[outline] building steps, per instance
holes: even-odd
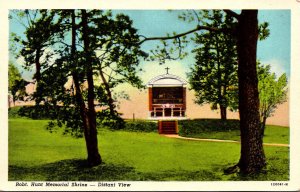
[[[159,134],[177,134],[178,132],[178,121],[174,120],[159,120],[158,123],[158,130]]]

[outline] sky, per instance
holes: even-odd
[[[257,59],[261,61],[264,64],[270,64],[273,72],[274,72],[279,76],[285,72],[289,78],[290,74],[290,35],[291,33],[290,10],[260,10],[259,12],[258,19],[260,23],[265,22],[269,22],[270,35],[266,40],[260,41],[258,43]],[[178,13],[181,11],[128,11],[124,12],[132,18],[134,27],[138,28],[140,33],[148,37],[155,36],[163,36],[168,32],[170,33],[174,31],[178,33],[190,30],[195,27],[195,23],[187,23],[178,20]],[[166,62],[165,66],[160,66],[156,62],[145,63],[145,67],[146,69],[154,64],[156,70],[148,71],[148,75],[144,76],[145,81],[148,78],[158,73],[165,73],[165,67],[167,66],[171,68],[170,71],[179,75],[186,79],[186,73],[195,61],[191,52],[185,60]],[[148,48],[155,46],[156,42],[146,42],[143,47]],[[189,49],[193,49],[193,45],[191,42]]]
[[[265,22],[269,22],[270,35],[266,40],[260,41],[258,43],[257,59],[261,61],[264,64],[270,64],[272,71],[276,73],[279,77],[282,73],[286,73],[289,78],[290,74],[290,60],[291,29],[290,10],[259,10],[258,19],[260,23]],[[147,37],[164,36],[168,33],[175,31],[179,33],[187,31],[195,27],[195,23],[189,23],[178,20],[178,14],[183,10],[174,10],[170,11],[162,10],[113,10],[113,13],[123,13],[130,16],[133,21],[133,26],[138,29],[138,33]],[[157,61],[149,61],[151,62],[141,61],[144,72],[139,74],[145,84],[152,78],[158,75],[164,74],[166,66],[170,68],[170,73],[174,74],[186,79],[190,68],[195,62],[193,55],[190,51],[196,46],[190,42],[186,50],[190,53],[188,56],[182,60],[172,61],[168,61],[163,65],[159,65]],[[9,24],[10,32],[14,32],[21,35],[25,29],[18,23],[11,20]],[[158,45],[159,41],[149,41],[142,44],[142,49],[148,51]],[[26,79],[30,79],[34,71],[30,73],[24,71],[23,75]],[[14,62],[20,67],[24,61],[21,58]],[[11,54],[10,57],[12,59]]]
[[[270,24],[269,29],[270,27],[270,36],[265,40],[258,42],[258,46],[257,57],[262,63],[267,64],[271,64],[272,69],[278,76],[282,73],[286,73],[289,78],[290,76],[291,48],[291,27],[290,10],[284,11],[259,11],[259,22],[264,21],[268,22]]]

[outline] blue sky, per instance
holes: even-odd
[[[257,58],[264,64],[271,64],[273,70],[278,76],[286,72],[289,78],[290,74],[290,44],[291,38],[290,34],[291,27],[290,14],[290,10],[259,10],[259,22],[269,22],[270,35],[266,40],[258,42]],[[139,34],[149,37],[158,36],[164,36],[168,33],[175,31],[178,33],[193,29],[196,23],[191,23],[183,22],[178,20],[178,14],[183,10],[175,10],[171,11],[161,10],[115,10],[115,12],[122,12],[125,14],[129,15],[133,22],[134,27],[138,29]],[[150,77],[164,73],[167,66],[171,68],[170,72],[186,78],[186,73],[193,64],[195,62],[192,54],[191,54],[183,60],[168,62],[163,66],[159,66],[158,62],[142,62],[141,64],[146,72],[141,75],[144,81],[148,81]],[[10,21],[10,32],[15,32],[19,34],[25,29],[16,22]],[[144,50],[148,50],[154,47],[158,44],[158,41],[151,41],[143,44],[142,47]],[[187,50],[190,51],[194,46],[191,42]],[[23,73],[27,78],[33,74],[31,73]],[[18,59],[17,63],[21,65],[22,61]]]
[[[291,22],[290,15],[291,15],[289,10],[281,11],[259,11],[259,22],[265,21],[269,23],[270,32],[270,36],[265,40],[258,43],[257,58],[261,61],[266,64],[271,64],[272,67],[276,74],[280,72],[286,72],[289,78],[290,74],[291,50]]]
[[[265,40],[258,42],[257,59],[261,61],[262,63],[271,65],[273,70],[279,77],[283,72],[290,76],[290,51],[291,31],[290,10],[260,10],[259,12],[258,19],[260,23],[265,22],[269,22],[270,36]],[[172,33],[174,30],[178,33],[192,29],[195,25],[195,23],[191,23],[183,22],[178,20],[178,15],[181,10],[175,11],[160,11],[156,10],[146,11],[141,11],[135,10],[133,11],[119,11],[129,15],[132,18],[134,26],[138,29],[140,33],[148,37],[155,36],[163,36],[167,33]],[[184,66],[173,66],[167,62],[166,65],[172,69],[177,68],[181,70],[189,71],[189,67],[194,63],[193,55],[190,55],[182,61],[178,61]],[[145,43],[144,48],[154,47],[158,43],[154,41]],[[164,67],[160,67],[156,67],[160,69],[160,73],[163,73]],[[193,49],[193,44],[191,43],[188,50]]]

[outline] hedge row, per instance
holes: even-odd
[[[205,132],[227,131],[235,130],[239,130],[239,120],[229,120],[211,119],[196,119],[192,120],[185,120],[179,121],[179,135],[184,136],[189,136],[202,133]]]
[[[124,124],[124,122],[120,117],[118,118],[111,118],[106,114],[101,113],[97,113],[97,118],[98,126],[101,127],[105,127],[114,130],[122,130],[138,132],[157,132],[157,121],[137,120],[134,121],[130,120],[126,120]],[[56,114],[56,112],[54,108],[50,106],[47,106],[41,105],[39,106],[31,106],[13,107],[8,109],[9,118],[14,118],[25,117],[33,119],[51,119],[55,118]]]
[[[40,105],[38,106],[25,106],[19,107],[21,106],[13,107],[8,109],[8,114],[9,118],[24,117],[30,118],[33,119],[50,119],[55,117],[56,115],[56,113],[54,107],[49,105]]]
[[[19,106],[15,107],[12,107],[8,109],[8,117],[11,118],[15,118],[22,117],[19,115],[19,111],[21,107]]]
[[[178,121],[179,125],[179,135],[184,136],[190,136],[201,133],[206,132],[226,131],[235,130],[239,130],[239,120],[228,120],[224,121],[219,119],[195,119],[191,120],[184,120]],[[108,117],[103,117],[106,115],[100,115],[100,117],[98,113],[98,125],[101,127],[107,127],[114,130],[120,130],[139,132],[157,132],[157,121],[137,120],[134,121],[130,120],[126,120],[125,122],[120,118],[112,119]],[[54,108],[50,106],[44,106],[42,105],[37,107],[33,106],[13,107],[8,109],[9,118],[23,117],[27,117],[33,119],[47,119],[54,118],[55,114]]]
[[[127,121],[125,121],[125,125],[124,130],[128,131],[141,132],[157,132],[157,122],[155,121],[139,120],[131,121],[133,120]]]

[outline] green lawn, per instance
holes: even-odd
[[[9,119],[9,180],[50,180],[54,181],[65,180],[91,180],[95,181],[106,180],[176,180],[189,181],[187,180],[204,181],[235,180],[289,180],[289,148],[285,147],[270,147],[265,146],[265,150],[268,162],[267,173],[245,177],[236,174],[228,175],[223,175],[223,169],[235,164],[239,160],[240,145],[235,143],[220,143],[193,141],[189,141],[165,137],[155,133],[148,133],[117,131],[110,131],[106,129],[100,129],[98,139],[100,152],[104,162],[102,165],[92,168],[88,168],[85,164],[86,152],[84,138],[77,139],[66,135],[62,135],[61,132],[53,133],[48,132],[44,127],[48,122],[45,120]],[[282,133],[282,129],[278,129],[278,133]]]
[[[264,143],[274,143],[289,144],[289,128],[287,127],[278,126],[270,125],[266,125],[265,135],[263,139]],[[220,131],[204,132],[196,134],[192,134],[188,135],[189,137],[198,138],[208,138],[215,139],[234,140],[239,141],[240,139],[240,131],[238,130],[232,130],[230,131]]]

